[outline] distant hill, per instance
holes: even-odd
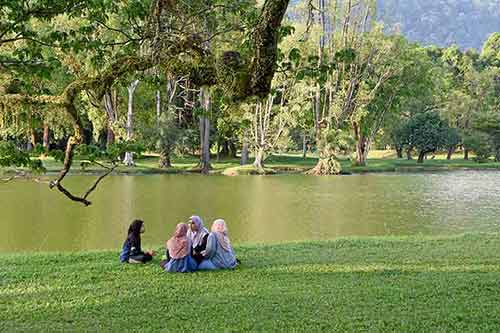
[[[449,46],[456,43],[462,49],[474,48],[479,50],[492,32],[500,32],[500,0],[377,0],[377,18],[386,25],[387,31],[399,31],[409,39],[427,45]],[[291,0],[292,6],[303,4],[307,0]],[[328,3],[333,4],[334,0],[327,0]]]
[[[472,48],[481,49],[483,44],[492,32],[500,31],[500,0],[378,0],[378,18],[386,24],[388,30],[398,30],[410,40],[420,42],[424,44],[432,44],[442,46],[457,44],[463,49]]]

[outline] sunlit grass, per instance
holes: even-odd
[[[140,266],[118,264],[118,250],[75,253],[0,254],[0,331],[52,331],[56,330],[87,331],[152,331],[156,330],[179,331],[361,331],[500,331],[500,235],[467,235],[446,238],[412,237],[344,238],[333,241],[287,243],[271,245],[238,245],[236,251],[243,264],[236,271],[202,272],[191,274],[166,274],[160,270],[157,259],[151,264]]]

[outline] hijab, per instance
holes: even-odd
[[[217,240],[221,247],[225,249],[227,251],[232,251],[231,244],[229,239],[227,235],[227,227],[225,221],[222,219],[218,219],[213,222],[213,224],[211,230],[213,234],[217,237]]]
[[[198,228],[196,232],[194,232],[189,228],[187,235],[188,239],[192,242],[192,247],[194,248],[201,244],[203,241],[203,239],[209,232],[204,226],[202,219],[198,216],[195,215],[190,217],[190,219],[194,225]]]
[[[174,259],[180,259],[186,257],[190,252],[190,243],[187,237],[188,225],[184,223],[181,223],[176,226],[175,234],[167,241],[167,247],[170,257]]]

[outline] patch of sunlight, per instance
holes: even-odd
[[[474,264],[452,265],[414,264],[410,265],[406,264],[398,265],[379,264],[365,265],[346,265],[324,264],[304,264],[281,266],[276,266],[266,269],[272,272],[308,273],[380,273],[386,271],[417,272],[483,272],[500,272],[500,263],[498,264]]]

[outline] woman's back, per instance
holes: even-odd
[[[216,234],[213,232],[208,235],[207,244],[206,255],[207,259],[211,260],[213,264],[219,268],[235,268],[237,263],[236,262],[236,258],[234,252],[231,247],[225,247],[219,242]]]

